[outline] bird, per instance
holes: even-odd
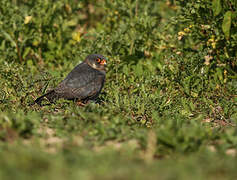
[[[66,77],[66,78],[59,83],[54,89],[50,90],[45,94],[39,97],[35,100],[33,104],[41,105],[42,102],[46,97],[50,103],[52,103],[61,98],[69,100],[73,100],[77,102],[77,104],[83,106],[89,102],[96,99],[100,93],[104,85],[106,76],[106,71],[107,59],[103,55],[97,54],[91,54],[86,57],[84,61],[76,66]]]

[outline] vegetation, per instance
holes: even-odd
[[[105,0],[94,1],[62,0],[55,1],[45,0],[0,0],[0,166],[0,179],[158,179],[237,179],[237,173],[237,62],[237,4],[235,0],[215,0],[211,1],[201,0],[162,0],[158,1],[146,0],[113,1]],[[105,87],[97,103],[92,103],[84,107],[79,107],[71,101],[61,100],[49,106],[30,105],[34,100],[63,79],[71,69],[91,53],[100,53],[108,58],[108,69]]]

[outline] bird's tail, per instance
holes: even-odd
[[[57,100],[57,93],[53,90],[50,91],[36,99],[34,102],[33,104],[32,102],[32,105],[38,103],[36,104],[41,105],[41,103],[43,100],[45,96],[50,102],[51,104],[56,98]]]

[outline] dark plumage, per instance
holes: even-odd
[[[45,96],[50,102],[53,102],[58,99],[62,98],[70,100],[76,100],[81,103],[86,103],[90,100],[95,100],[93,99],[97,98],[103,87],[105,80],[106,71],[105,70],[106,61],[104,56],[97,54],[93,54],[88,56],[87,56],[85,60],[74,68],[60,84],[56,87],[40,97],[35,100],[35,104],[36,103],[40,105]]]

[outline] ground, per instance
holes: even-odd
[[[236,4],[230,0],[226,5],[218,0],[212,2],[200,1],[154,1],[83,1],[61,0],[53,3],[49,1],[17,1],[1,0],[0,5],[0,165],[0,179],[145,179],[237,179],[237,132],[236,128],[237,116],[237,94],[235,40],[237,31],[235,19]],[[71,101],[61,99],[54,104],[43,106],[31,105],[36,98],[55,86],[80,62],[90,53],[102,53],[108,60],[108,64],[105,85],[97,101],[82,107]]]

